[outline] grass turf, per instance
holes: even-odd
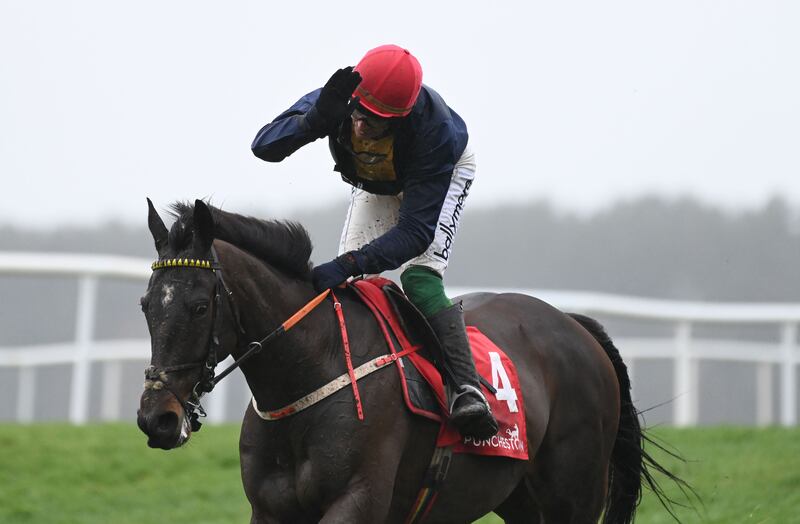
[[[140,523],[170,520],[195,523],[249,522],[249,506],[242,491],[238,463],[238,426],[205,427],[184,448],[170,452],[148,449],[136,426],[118,424],[77,427],[53,424],[24,425],[0,425],[0,523]],[[699,429],[658,428],[653,435],[677,448],[688,461],[683,463],[657,452],[657,459],[695,487],[704,502],[695,509],[676,508],[682,522],[800,524],[800,429],[703,428]],[[646,491],[637,523],[665,523],[673,521],[650,493]],[[673,497],[678,497],[675,487],[665,480],[661,482]],[[500,523],[500,518],[490,515],[481,520],[481,524]]]

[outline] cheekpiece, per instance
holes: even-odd
[[[162,269],[177,267],[185,267],[215,270],[216,268],[212,261],[197,259],[179,258],[177,259],[164,259],[153,262],[151,266],[151,270],[154,271]]]

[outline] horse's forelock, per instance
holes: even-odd
[[[176,253],[189,248],[192,242],[194,229],[193,222],[193,206],[187,203],[177,202],[170,207],[171,213],[175,220],[169,232],[168,240],[170,248]]]

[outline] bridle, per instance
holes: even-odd
[[[173,394],[183,408],[190,420],[192,431],[199,431],[201,424],[198,419],[207,415],[200,402],[202,395],[212,390],[218,381],[215,377],[215,368],[218,362],[218,352],[221,348],[219,334],[222,329],[223,316],[219,313],[222,303],[222,296],[226,296],[240,333],[244,334],[239,315],[230,292],[225,284],[216,251],[211,247],[212,260],[204,260],[180,258],[176,259],[161,259],[151,265],[152,271],[179,267],[192,268],[212,271],[216,276],[212,314],[212,329],[209,337],[207,354],[203,361],[180,364],[161,368],[151,365],[145,369],[145,389],[165,389]],[[169,383],[168,374],[202,368],[201,377],[193,387],[188,399],[184,402]]]
[[[236,323],[239,335],[245,335],[240,316],[232,294],[228,289],[223,278],[221,265],[215,249],[211,247],[212,260],[182,259],[165,259],[154,262],[151,267],[152,271],[177,267],[193,268],[212,271],[216,277],[213,309],[212,314],[212,330],[209,337],[207,354],[205,360],[160,368],[152,365],[145,369],[145,388],[154,390],[165,389],[171,393],[181,405],[189,419],[192,432],[199,431],[201,425],[199,418],[207,415],[199,400],[205,394],[211,392],[218,383],[245,362],[260,352],[270,341],[286,332],[311,311],[329,294],[331,290],[326,290],[318,295],[261,340],[248,343],[246,351],[236,360],[216,376],[215,369],[218,363],[218,350],[222,350],[219,335],[222,329],[223,317],[219,313],[222,303],[222,297],[226,298]],[[189,398],[183,401],[170,385],[168,378],[170,373],[192,370],[202,367],[201,377],[193,387]]]

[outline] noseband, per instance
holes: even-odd
[[[183,267],[210,270],[216,275],[214,302],[212,314],[212,330],[209,338],[207,355],[204,361],[182,364],[160,368],[152,365],[145,369],[145,390],[156,390],[165,389],[174,395],[189,417],[192,431],[197,432],[202,425],[199,421],[199,417],[205,417],[206,413],[199,401],[205,393],[211,392],[219,382],[246,361],[261,351],[262,347],[273,339],[287,331],[310,312],[329,294],[330,290],[322,292],[260,341],[254,341],[249,343],[245,352],[221,373],[215,376],[215,369],[218,362],[218,351],[221,347],[218,335],[222,328],[223,317],[218,313],[222,303],[222,297],[226,298],[235,320],[240,335],[245,335],[233,296],[225,284],[222,274],[222,268],[214,247],[211,251],[213,260],[177,259],[167,259],[154,262],[151,267],[152,271],[177,267]],[[170,387],[168,379],[170,373],[192,370],[202,366],[202,374],[200,379],[193,387],[189,398],[185,401]]]

